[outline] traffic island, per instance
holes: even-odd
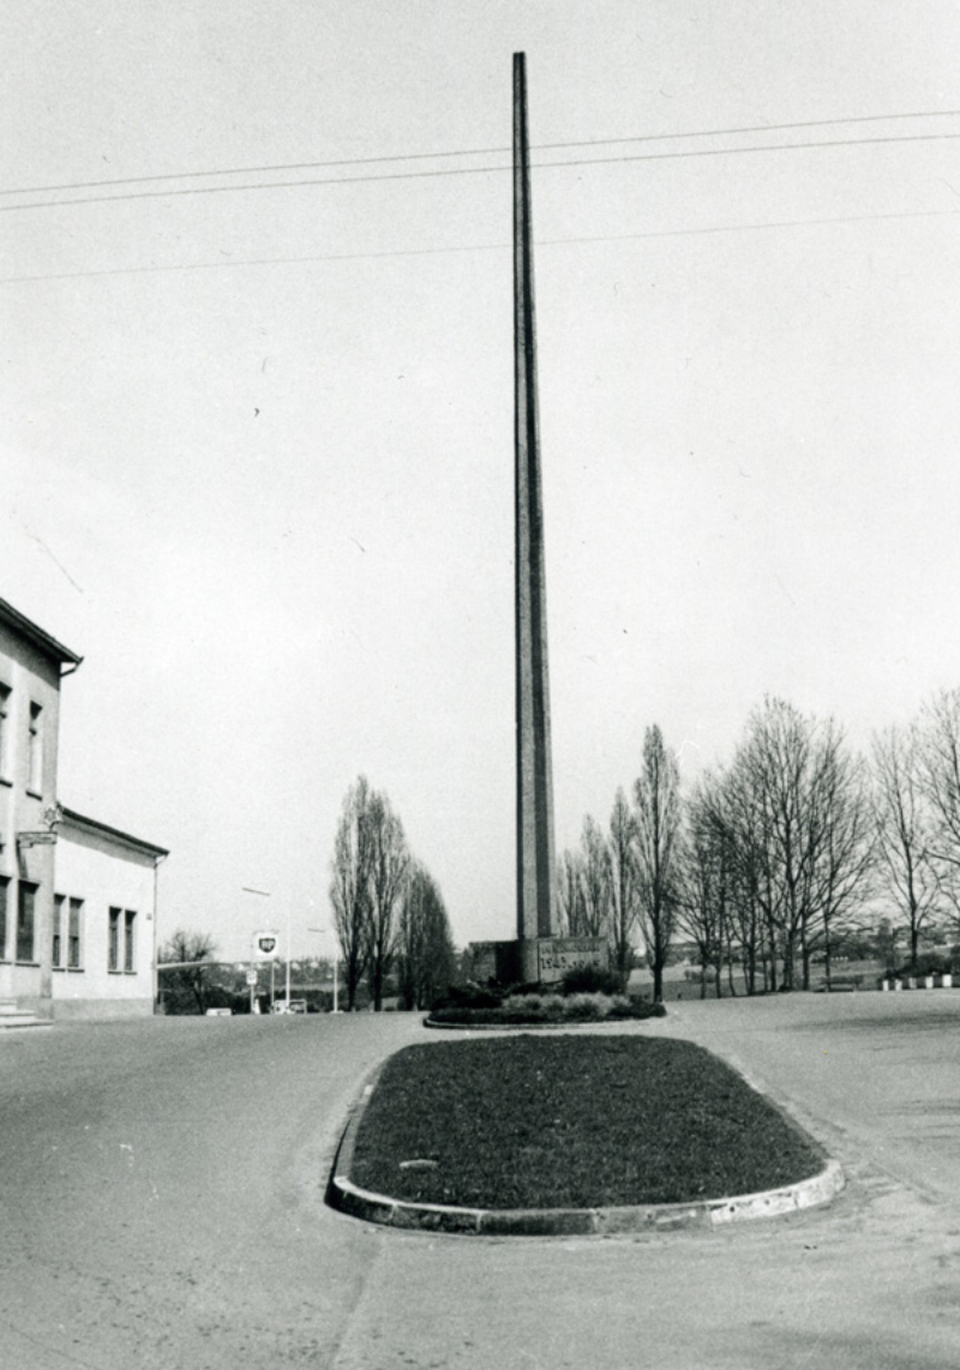
[[[333,1207],[366,1220],[408,1229],[491,1235],[576,1235],[625,1233],[722,1224],[789,1213],[830,1201],[844,1185],[842,1172],[800,1128],[707,1051],[689,1042],[626,1036],[522,1036],[411,1046],[390,1059],[366,1088],[343,1136],[326,1196]]]

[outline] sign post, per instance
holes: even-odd
[[[258,983],[259,973],[257,969],[251,969],[246,972],[246,983],[250,991],[250,1011],[252,1015],[255,1011],[256,993],[256,987]]]
[[[270,1010],[273,1011],[275,991],[275,970],[276,960],[279,953],[280,938],[279,933],[274,930],[263,930],[254,934],[253,943],[253,953],[255,961],[268,961],[270,965]]]

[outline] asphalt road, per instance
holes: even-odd
[[[315,1366],[331,1370],[513,1366],[742,1370],[811,1367],[916,1370],[960,1365],[960,1146],[960,991],[909,995],[803,996],[738,1003],[678,1003],[667,1019],[631,1030],[688,1035],[725,1055],[799,1116],[848,1170],[848,1189],[830,1209],[722,1230],[607,1239],[456,1238],[371,1228],[324,1208],[320,1198],[339,1128],[367,1070],[409,1040],[436,1040],[410,1015],[251,1020],[160,1020],[138,1024],[73,1025],[0,1037],[0,1367],[4,1370],[59,1370],[72,1365],[101,1370]]]
[[[362,1226],[324,1222],[321,1193],[339,1128],[363,1075],[386,1053],[424,1030],[407,1015],[164,1020],[75,1025],[0,1034],[0,1365],[3,1370],[155,1370],[216,1370],[329,1364],[367,1277],[372,1240]]]

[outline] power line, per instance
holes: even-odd
[[[123,178],[94,180],[16,188],[0,189],[0,195],[55,193],[78,190],[233,175],[272,174],[296,170],[313,170],[343,166],[358,166],[465,156],[498,155],[509,152],[509,147],[499,146],[490,148],[473,148],[432,152],[274,164],[170,173],[159,173]],[[788,131],[809,128],[960,116],[960,110],[910,112],[888,115],[855,116],[720,129],[613,137],[531,145],[531,151],[550,151],[593,146],[605,146]]]
[[[0,206],[0,213],[68,206],[77,206],[138,200],[324,186],[512,172],[511,165],[476,168],[450,168],[354,177],[310,178],[295,180],[130,192],[118,195],[83,197]],[[761,145],[722,149],[706,149],[644,154],[631,154],[610,158],[585,158],[535,164],[534,171],[593,165],[700,158],[782,151],[793,151],[827,148],[955,140],[960,139],[960,133],[946,133]]]
[[[0,278],[0,285],[34,283],[107,277],[284,265],[292,265],[432,256],[510,250],[511,243],[471,244],[448,247],[305,255],[300,256],[162,265],[154,265]],[[725,233],[760,231],[959,216],[960,210],[915,211],[722,225],[699,228],[648,231],[626,234],[546,239],[537,241],[537,248],[717,235]]]

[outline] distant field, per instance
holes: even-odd
[[[700,997],[699,971],[689,964],[667,967],[664,976],[664,1001],[673,1001]],[[838,962],[831,968],[833,977],[860,976],[862,980],[860,987],[864,991],[877,989],[877,980],[884,968],[878,960]],[[652,991],[652,974],[644,968],[630,972],[630,989],[648,994]],[[811,973],[811,987],[814,988],[826,978],[823,965],[815,965]],[[746,983],[742,974],[734,973],[732,982],[737,996],[746,995]],[[722,978],[722,998],[731,997],[730,979],[725,972]],[[713,979],[708,977],[706,998],[716,998]],[[762,981],[758,976],[758,984],[762,987]],[[692,978],[685,978],[689,971]]]

